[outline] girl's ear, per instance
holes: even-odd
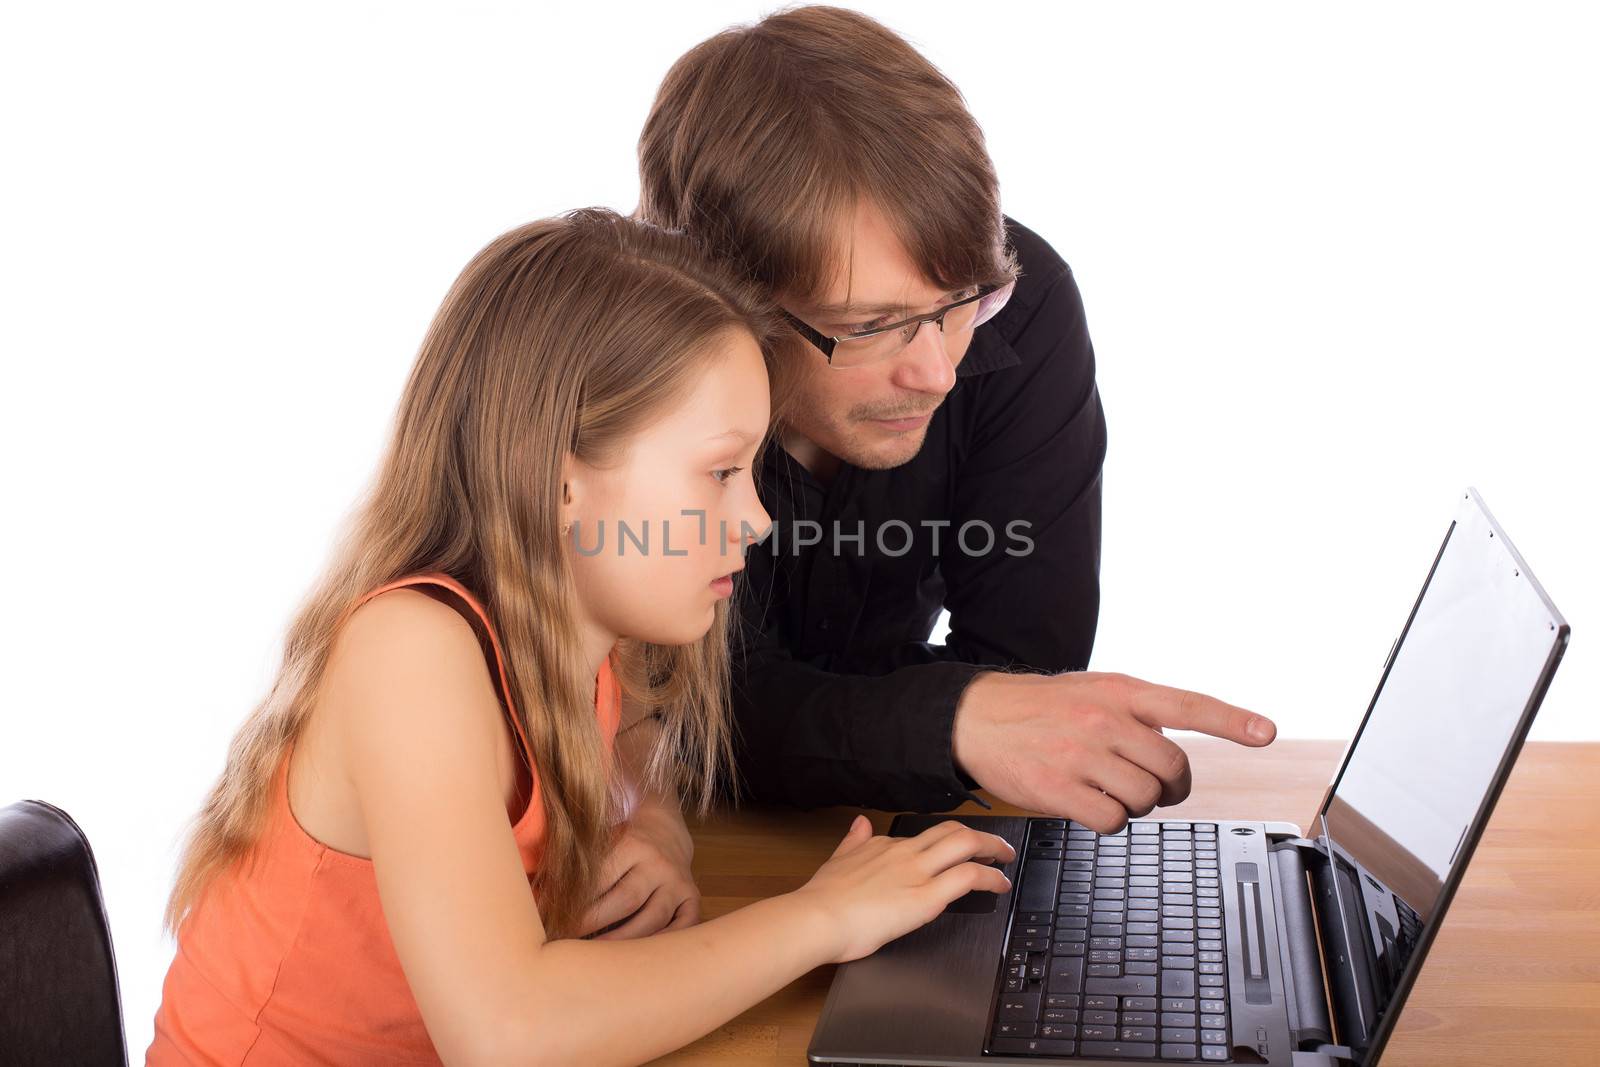
[[[579,497],[578,468],[575,458],[568,454],[563,460],[559,505],[562,534],[568,534],[577,517],[577,505]]]

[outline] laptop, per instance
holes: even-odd
[[[837,970],[808,1050],[812,1064],[917,1065],[1244,1063],[1307,1067],[1377,1064],[1568,642],[1569,627],[1475,491],[1468,488],[1385,665],[1375,694],[1308,833],[1285,821],[1140,818],[1117,834],[1101,835],[1061,818],[956,815],[956,819],[1008,839],[1019,856],[1004,868],[1014,887],[1007,894],[969,893],[927,925]],[[951,815],[899,815],[889,833],[911,836]]]

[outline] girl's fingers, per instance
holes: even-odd
[[[580,924],[580,930],[585,934],[601,929],[636,912],[649,896],[649,888],[637,874],[635,870],[631,869],[613,887],[601,895],[591,907]]]
[[[921,855],[922,867],[930,876],[966,861],[983,858],[1009,863],[1016,858],[1015,849],[1002,838],[992,834],[961,826],[960,832],[949,833],[925,849]]]
[[[623,924],[595,936],[594,940],[621,940],[646,936],[661,931],[671,919],[674,906],[673,899],[660,886]]]
[[[681,929],[698,924],[700,920],[700,901],[698,897],[692,896],[680,903],[672,919],[665,929],[670,930]]]
[[[917,843],[920,849],[925,850],[930,848],[954,834],[958,833],[967,828],[963,823],[953,819],[947,819],[928,828],[910,840]]]
[[[638,861],[633,837],[625,837],[606,855],[597,878],[597,883],[601,888],[601,896],[614,887]]]
[[[869,839],[872,835],[872,827],[870,821],[863,815],[857,815],[851,824],[843,838],[832,854],[830,858],[836,858],[849,853],[863,841]]]
[[[929,884],[933,887],[935,895],[943,904],[947,904],[974,890],[984,890],[1005,894],[1011,887],[1011,883],[998,869],[976,862],[964,862],[945,870],[933,878]]]

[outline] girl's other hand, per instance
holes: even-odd
[[[643,937],[662,931],[690,926],[699,922],[701,896],[691,871],[693,843],[680,812],[669,806],[644,803],[634,813],[602,865],[599,884],[605,887],[580,924],[580,935],[609,940]]]
[[[1016,858],[1015,849],[1001,837],[970,828],[955,820],[942,822],[912,837],[873,836],[871,822],[859,814],[832,856],[795,895],[818,904],[837,935],[835,962],[845,962],[868,955],[884,944],[931,921],[950,903],[974,889],[1005,893],[1012,885],[1001,871],[980,861],[995,860],[1008,864]]]

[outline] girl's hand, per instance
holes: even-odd
[[[628,939],[693,925],[699,921],[701,896],[690,869],[694,845],[680,813],[672,807],[644,802],[635,811],[602,866],[599,884],[605,887],[580,924],[581,937],[594,934],[595,939]]]
[[[1006,893],[1012,884],[999,870],[979,861],[990,858],[1007,864],[1017,858],[1014,848],[998,836],[973,829],[955,820],[942,822],[911,838],[874,837],[869,820],[859,814],[832,856],[795,895],[818,904],[837,934],[835,963],[865,957],[889,941],[931,921],[951,902],[975,889]]]

